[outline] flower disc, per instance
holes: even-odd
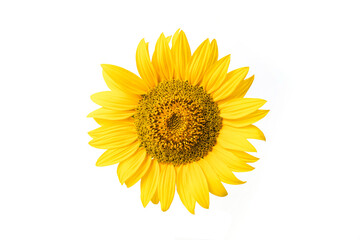
[[[209,94],[206,93],[202,87],[190,85],[187,81],[177,80],[162,81],[157,87],[156,87],[143,96],[134,115],[136,128],[141,144],[152,157],[161,163],[171,163],[175,165],[190,163],[204,158],[216,143],[216,139],[222,126],[222,119],[219,114],[219,110],[217,105]]]

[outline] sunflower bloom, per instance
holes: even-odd
[[[245,67],[228,72],[230,55],[218,59],[218,49],[216,41],[205,40],[192,54],[185,32],[178,30],[172,38],[159,35],[152,58],[149,56],[148,43],[141,39],[136,51],[136,64],[140,77],[120,67],[106,64],[102,65],[104,79],[110,91],[100,92],[91,96],[92,100],[102,107],[89,114],[101,126],[88,134],[93,138],[89,144],[94,147],[106,150],[97,161],[96,166],[106,166],[118,163],[117,173],[120,183],[130,187],[140,181],[141,199],[144,208],[151,201],[155,204],[160,203],[162,211],[168,210],[173,200],[176,190],[185,207],[194,214],[196,202],[204,208],[209,208],[209,193],[222,197],[228,194],[223,184],[244,184],[232,172],[247,172],[255,169],[247,163],[255,163],[258,159],[247,152],[257,152],[248,139],[265,140],[264,134],[253,124],[264,117],[269,111],[258,109],[265,104],[265,100],[253,98],[244,98],[255,77],[246,78],[249,68]]]

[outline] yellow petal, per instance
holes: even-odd
[[[112,132],[116,132],[116,134],[124,130],[129,131],[133,131],[131,132],[136,133],[136,129],[134,124],[134,120],[133,118],[129,118],[127,119],[126,119],[118,121],[111,121],[111,124],[108,124],[110,123],[100,121],[100,123],[104,123],[100,127],[94,130],[88,132],[90,133],[88,133],[92,138],[99,137],[109,134],[111,134]]]
[[[231,149],[241,151],[252,152],[256,152],[256,150],[254,146],[244,137],[243,136],[232,131],[233,128],[224,125],[220,131],[217,141],[221,146],[227,149]]]
[[[152,203],[154,204],[158,204],[159,202],[158,190],[157,188],[152,198],[151,199]]]
[[[210,44],[209,39],[206,39],[195,51],[190,60],[189,66],[187,70],[186,78],[192,85],[196,85],[201,82],[203,77],[205,73],[208,68],[209,62],[209,57],[211,52],[210,49]]]
[[[249,70],[249,68],[248,67],[244,67],[232,71],[228,73],[227,74],[225,79],[222,85],[217,89],[213,92],[213,98],[216,102],[227,98],[231,96],[234,91],[239,88],[239,87],[244,80]]]
[[[137,152],[140,142],[136,141],[135,142],[131,144],[128,146],[121,148],[111,149],[104,152],[99,158],[96,163],[96,166],[108,166],[114,164],[119,163],[126,160]]]
[[[195,200],[191,195],[188,189],[190,189],[189,188],[186,177],[187,165],[181,165],[177,167],[176,168],[176,176],[177,174],[176,181],[177,191],[180,198],[182,202],[187,209],[190,213],[195,214],[195,205],[196,201]]]
[[[146,207],[146,206],[153,197],[158,187],[160,171],[159,166],[157,160],[151,160],[151,164],[146,174],[142,177],[141,182],[141,200],[144,207]]]
[[[187,181],[191,184],[188,184],[189,190],[191,194],[199,204],[201,206],[204,208],[208,209],[209,207],[209,192],[207,183],[206,178],[201,168],[198,164],[197,162],[192,162],[194,163],[188,164],[187,173]]]
[[[100,108],[90,113],[87,117],[91,117],[100,119],[115,120],[121,120],[126,119],[134,115],[135,111],[134,110],[122,111],[115,110],[104,108]]]
[[[187,39],[185,34],[182,30],[178,35],[175,41],[173,38],[173,46],[171,50],[172,52],[174,67],[174,79],[186,80],[186,72],[189,61],[190,61],[191,53],[190,47]]]
[[[93,119],[100,125],[103,126],[112,126],[121,124],[121,122],[131,120],[133,121],[133,118],[129,118],[122,120],[111,120],[96,118]]]
[[[174,69],[173,66],[172,57],[169,45],[166,40],[164,34],[161,34],[156,44],[155,49],[153,56],[152,62],[154,67],[158,74],[160,78],[160,81],[169,80],[173,79],[173,73]]]
[[[90,145],[96,148],[103,149],[112,149],[117,148],[124,147],[129,145],[137,140],[137,134],[132,131],[127,130],[123,130],[121,131],[114,131],[110,132],[106,135],[99,137],[94,138],[94,139],[89,142]]]
[[[107,136],[111,137],[112,136],[123,135],[122,132],[122,131],[126,131],[134,133],[136,133],[135,126],[133,123],[124,122],[117,125],[109,126],[102,126],[94,130],[88,132],[90,133],[88,133],[91,137],[96,138],[98,138],[103,136]]]
[[[95,118],[94,119],[99,125],[104,126],[115,126],[132,125],[130,126],[135,127],[134,122],[134,118],[130,117],[122,120],[111,120]]]
[[[223,119],[223,125],[226,126],[224,125],[235,127],[244,127],[252,124],[260,120],[266,116],[269,111],[270,110],[256,110],[256,111],[244,117],[237,119],[232,120],[230,119]]]
[[[237,119],[245,116],[257,110],[266,103],[266,100],[253,98],[235,98],[237,99],[232,99],[218,105],[220,110],[220,116],[224,118],[225,119]]]
[[[160,203],[161,203],[161,210],[166,212],[169,208],[173,200],[175,191],[175,182],[176,174],[174,166],[171,164],[160,164],[160,179],[158,191]]]
[[[234,154],[228,150],[225,149],[218,145],[216,145],[213,149],[214,156],[222,161],[228,166],[230,170],[237,172],[246,172],[251,171],[255,168],[247,164],[240,159]]]
[[[248,126],[236,128],[229,126],[225,126],[228,127],[230,129],[232,129],[234,133],[239,134],[243,136],[248,139],[266,140],[265,136],[261,130],[255,126],[253,125],[248,125]]]
[[[254,74],[253,76],[240,82],[239,86],[235,88],[234,92],[228,97],[230,98],[242,98],[244,97],[251,86],[254,80]]]
[[[139,44],[137,48],[136,55],[136,62],[138,71],[140,75],[146,82],[150,88],[151,88],[155,87],[158,82],[157,75],[157,74],[150,59],[148,48],[146,43],[144,39],[142,39]]]
[[[240,159],[244,162],[249,163],[253,163],[259,160],[259,158],[253,156],[245,152],[241,151],[234,151],[233,149],[232,153],[234,154]]]
[[[119,163],[117,171],[118,177],[121,184],[122,184],[135,173],[144,161],[146,157],[146,151],[142,148],[141,148],[133,155],[127,160]]]
[[[172,40],[172,47],[174,47],[176,41],[177,41],[180,31],[180,27],[174,34]]]
[[[133,73],[127,70],[117,66],[108,64],[102,64],[103,71],[103,75],[106,82],[106,83],[110,82],[112,87],[114,87],[119,91],[121,91],[127,93],[138,95],[146,94],[149,90],[149,86],[147,86],[146,82],[137,76]],[[111,90],[110,86],[109,87]]]
[[[120,94],[124,94],[125,93],[123,89],[123,88],[120,87],[117,81],[117,80],[112,79],[103,69],[102,74],[106,84],[110,90],[116,92]]]
[[[172,36],[171,35],[167,37],[166,38],[166,42],[169,46],[169,44],[171,40]]]
[[[226,165],[224,162],[219,159],[217,159],[213,153],[211,151],[205,159],[209,164],[214,171],[219,177],[222,182],[235,185],[245,183],[245,182],[238,179],[236,177],[232,172]]]
[[[197,162],[201,167],[202,169],[204,174],[205,174],[209,189],[209,191],[213,194],[217,196],[223,197],[227,195],[228,194],[225,188],[221,182],[218,176],[211,167],[205,159],[203,159]]]
[[[152,160],[151,159],[150,155],[147,155],[144,160],[141,164],[140,166],[133,175],[128,178],[125,182],[125,183],[128,188],[132,186],[138,182],[144,175],[147,172]]]
[[[210,66],[215,63],[218,59],[218,47],[217,42],[214,38],[211,42],[210,47],[210,51],[211,53],[209,59],[209,66]]]
[[[227,73],[230,62],[230,55],[227,55],[212,65],[212,67],[208,70],[204,76],[203,83],[203,85],[207,93],[211,93],[215,91],[218,87],[222,85]]]

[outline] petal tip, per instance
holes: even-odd
[[[98,160],[95,164],[95,166],[100,167],[102,167],[107,166],[107,165],[103,163],[103,162]]]
[[[151,199],[144,199],[146,198],[142,196],[141,198],[141,202],[144,208],[149,204],[150,200]]]
[[[109,68],[109,64],[100,64],[100,66],[104,69]]]
[[[165,212],[170,208],[168,207],[161,207],[161,209],[164,213]]]
[[[93,139],[87,143],[89,144],[89,145],[93,147],[95,147],[97,146],[94,146],[93,141],[95,140]]]

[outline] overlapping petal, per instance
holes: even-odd
[[[207,183],[206,178],[201,168],[196,161],[192,163],[188,164],[187,173],[187,181],[191,184],[188,184],[188,190],[197,202],[204,208],[209,208],[209,192]]]
[[[214,156],[219,159],[220,159],[228,166],[230,170],[237,172],[246,172],[251,171],[255,168],[249,165],[244,162],[229,150],[226,149],[219,145],[216,145],[213,150]]]
[[[195,199],[190,193],[190,191],[188,191],[190,183],[187,180],[187,176],[188,170],[187,172],[188,165],[181,165],[177,167],[176,168],[176,185],[177,191],[181,201],[188,210],[190,213],[194,214],[195,212],[195,203],[196,203]]]
[[[120,130],[119,128],[115,127],[110,127],[107,131],[106,135],[98,136],[95,137],[88,143],[92,146],[96,148],[103,149],[111,149],[125,147],[136,141],[138,137],[136,133],[133,129],[130,129],[124,128]]]
[[[215,63],[218,59],[218,47],[217,42],[214,38],[211,42],[210,47],[210,52],[209,61],[208,65],[210,66]]]
[[[191,52],[189,44],[185,34],[183,31],[178,32],[180,33],[174,35],[173,41],[173,45],[171,50],[173,59],[174,67],[174,77],[172,78],[177,79],[186,80],[186,73],[187,69],[191,56]]]
[[[247,74],[249,70],[249,68],[248,67],[244,67],[232,71],[226,74],[226,77],[222,84],[213,92],[213,97],[214,101],[219,101],[228,98],[230,98],[236,89],[239,89]]]
[[[244,162],[249,163],[253,163],[259,160],[260,159],[247,153],[242,151],[234,151],[233,149],[232,153],[236,155],[238,158]]]
[[[147,156],[146,153],[145,149],[141,148],[137,151],[137,152],[128,159],[125,161],[119,163],[117,171],[118,177],[121,184],[122,184],[135,174],[136,172],[139,168],[144,162]]]
[[[218,144],[227,149],[250,152],[256,152],[256,150],[254,146],[243,136],[239,134],[237,134],[233,132],[233,128],[224,125],[220,131],[218,138]]]
[[[123,120],[128,118],[134,115],[135,111],[134,110],[122,111],[109,109],[102,107],[90,113],[87,117],[91,117],[99,119],[114,120]]]
[[[154,204],[158,204],[160,200],[159,201],[158,189],[156,189],[156,190],[152,198],[151,197],[151,202]]]
[[[136,63],[138,71],[142,79],[144,79],[150,88],[152,88],[156,86],[158,82],[158,79],[157,74],[153,65],[150,59],[150,57],[147,45],[144,39],[142,39],[139,44],[137,48],[136,55]]]
[[[108,109],[117,110],[121,111],[134,110],[137,106],[140,99],[140,97],[139,96],[135,97],[121,96],[110,91],[106,91],[102,92],[99,92],[92,95],[91,98],[95,103]]]
[[[200,83],[201,82],[204,75],[208,68],[209,62],[209,56],[211,55],[211,51],[209,39],[206,39],[195,51],[191,57],[189,65],[186,74],[186,78],[191,84],[196,85]]]
[[[107,166],[122,162],[126,160],[130,157],[135,154],[139,147],[140,143],[136,140],[135,142],[127,146],[120,148],[110,149],[105,151],[99,158],[96,163],[96,166]]]
[[[160,172],[159,163],[155,160],[151,160],[151,164],[146,174],[142,177],[141,182],[141,200],[144,207],[146,207],[146,206],[153,197],[158,187]]]
[[[212,65],[209,70],[208,70],[204,76],[203,83],[203,85],[208,94],[213,92],[222,85],[225,79],[228,69],[230,62],[230,55],[227,55]]]
[[[155,49],[152,60],[153,65],[160,78],[160,81],[168,80],[172,79],[173,75],[174,68],[172,56],[170,48],[168,42],[165,37],[162,33],[156,43]]]
[[[134,123],[134,119],[130,117],[127,118],[122,120],[111,120],[98,118],[94,118],[95,121],[101,126],[109,126],[122,125],[128,123],[128,124],[132,124]]]
[[[182,30],[179,28],[174,34],[172,40],[172,46],[174,46],[174,45],[177,40],[179,35]]]
[[[245,96],[252,84],[254,80],[254,75],[249,78],[242,81],[240,83],[237,87],[234,88],[234,90],[230,96],[228,96],[229,99],[234,98],[241,98]]]
[[[123,92],[138,95],[145,94],[148,92],[149,88],[145,81],[137,76],[133,73],[123,68],[114,65],[106,64],[102,64],[103,72],[103,76],[107,84],[111,90]]]
[[[223,123],[224,127],[225,125],[235,127],[244,127],[252,124],[260,120],[266,116],[268,114],[269,110],[257,110],[243,117],[236,119],[223,119]]]
[[[266,140],[264,133],[257,127],[253,125],[249,125],[247,126],[235,128],[230,126],[225,126],[228,128],[232,130],[234,134],[239,134],[243,136],[248,139]]]
[[[221,182],[218,176],[206,160],[203,159],[197,162],[201,167],[206,178],[209,190],[211,193],[217,196],[223,197],[227,195],[228,194],[225,188]]]
[[[146,155],[146,156],[142,163],[141,164],[132,176],[129,177],[125,182],[125,183],[128,188],[132,186],[138,182],[144,175],[148,170],[149,166],[150,168],[151,161],[151,157],[148,155]]]
[[[266,100],[253,98],[235,98],[237,99],[232,99],[223,103],[219,104],[220,112],[220,116],[224,118],[225,119],[238,119],[254,112],[257,110],[266,103]]]
[[[245,182],[238,179],[236,177],[228,167],[228,166],[215,156],[213,152],[210,152],[206,157],[205,159],[207,162],[218,176],[222,182],[234,185],[236,185],[245,183]]]
[[[169,208],[173,200],[175,191],[175,184],[176,174],[175,167],[171,164],[160,164],[160,179],[158,189],[158,194],[161,206],[161,210],[166,212]]]

